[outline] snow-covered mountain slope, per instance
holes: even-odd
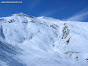
[[[14,14],[8,17],[1,17],[0,20],[0,66],[75,66],[88,66],[88,23],[86,22],[62,21],[57,19],[46,17],[35,17],[29,16],[25,14],[21,13],[16,13],[18,14]]]

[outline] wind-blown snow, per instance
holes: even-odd
[[[0,18],[0,66],[88,66],[88,27],[87,29],[88,23],[86,22],[82,22],[66,21],[62,21],[57,19],[46,17],[35,17],[29,16],[25,14],[21,13],[16,13],[18,14],[14,14],[8,17],[4,17]]]

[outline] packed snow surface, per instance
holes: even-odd
[[[0,20],[0,66],[88,66],[88,23],[86,22],[66,21],[62,21],[58,19],[47,17],[37,17],[29,16],[25,14],[21,13],[17,13],[7,17],[1,17]]]

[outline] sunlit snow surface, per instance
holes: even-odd
[[[88,66],[88,23],[86,22],[62,21],[57,19],[46,17],[34,17],[26,15],[22,13],[17,13],[19,14],[14,14],[8,17],[4,17],[0,18],[0,66]]]

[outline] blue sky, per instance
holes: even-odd
[[[71,20],[84,21],[88,21],[88,0],[0,0],[3,1],[21,1],[24,3],[20,4],[14,4],[16,3],[12,4],[1,4],[0,2],[0,17],[3,17],[8,16],[15,13],[20,13],[21,12],[29,15],[36,16],[36,17],[39,16],[44,16],[51,17],[63,20]]]

